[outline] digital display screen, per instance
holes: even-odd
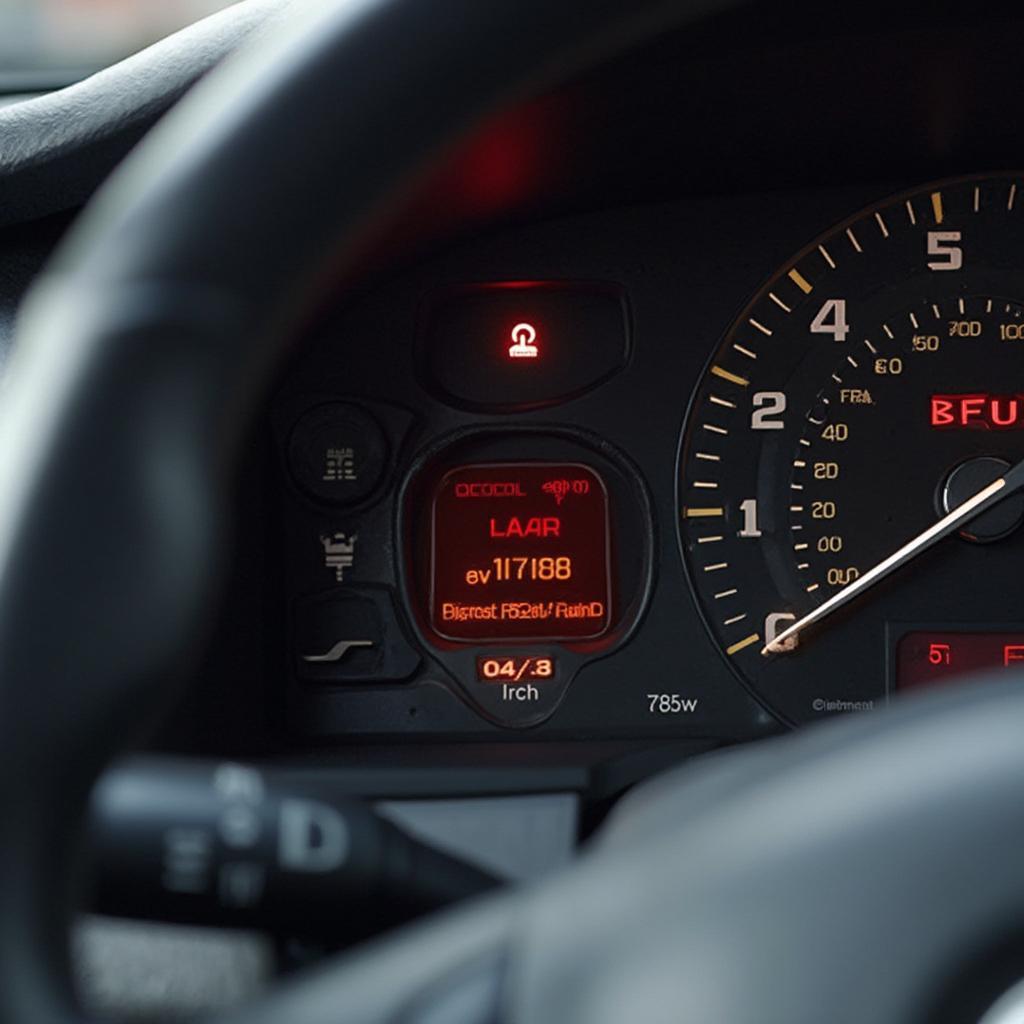
[[[937,394],[930,397],[930,425],[937,429],[959,429],[968,428],[1000,431],[1024,428],[1024,395],[998,395],[987,393],[971,393],[967,394]]]
[[[440,636],[457,641],[559,640],[574,641],[598,638],[609,628],[611,593],[607,491],[598,473],[583,465],[535,462],[463,466],[446,473],[434,492],[432,514],[431,614],[433,627]]]
[[[1024,633],[978,632],[910,632],[900,640],[897,650],[896,684],[899,689],[938,685],[967,675],[989,673],[999,669],[1024,671]]]

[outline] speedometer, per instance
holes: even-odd
[[[738,317],[715,352],[691,404],[679,458],[680,537],[689,575],[708,629],[732,668],[764,703],[789,722],[880,707],[894,690],[1024,660],[1024,501],[1018,464],[1024,455],[1024,180],[1000,175],[944,182],[885,201],[815,240],[777,272]]]

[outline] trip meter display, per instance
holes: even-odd
[[[781,268],[737,319],[712,357],[691,409],[680,454],[679,509],[684,556],[705,621],[728,663],[762,700],[789,721],[799,721],[838,711],[866,711],[881,706],[898,682],[907,685],[906,652],[891,649],[899,623],[934,622],[936,637],[955,624],[964,664],[975,657],[960,634],[1001,633],[992,625],[1016,622],[1024,605],[1024,464],[1024,267],[1024,197],[1017,177],[987,177],[940,183],[871,208],[815,241]]]
[[[433,629],[445,639],[461,641],[577,641],[599,638],[609,627],[611,596],[609,557],[608,495],[599,474],[584,465],[535,462],[461,466],[443,475],[432,498],[431,613]]]

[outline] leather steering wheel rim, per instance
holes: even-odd
[[[0,416],[0,801],[4,816],[0,874],[0,1024],[66,1024],[81,1017],[70,992],[66,955],[75,845],[90,785],[122,742],[172,698],[194,655],[213,595],[232,456],[292,327],[315,291],[349,262],[439,149],[508,97],[660,28],[721,9],[726,2],[621,3],[610,0],[365,0],[318,5],[209,79],[159,128],[92,206],[29,299]],[[506,894],[417,928],[291,985],[237,1018],[248,1024],[490,1019],[501,1000],[504,1019],[557,1024],[675,1020],[899,1024],[932,1018],[938,984],[958,970],[957,949],[979,953],[1024,921],[1024,874],[1016,866],[1024,828],[1017,806],[1024,775],[1024,697],[1010,684],[937,697],[868,722],[848,722],[759,748],[665,782],[626,808],[604,847],[570,872],[523,897]]]

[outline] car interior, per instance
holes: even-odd
[[[204,1019],[242,1024],[668,1024],[1020,1024],[1024,1019],[1024,574],[1024,138],[1015,114],[1024,10],[1012,3],[813,4],[803,0],[242,0],[104,66],[0,77],[0,960],[0,1024]]]

